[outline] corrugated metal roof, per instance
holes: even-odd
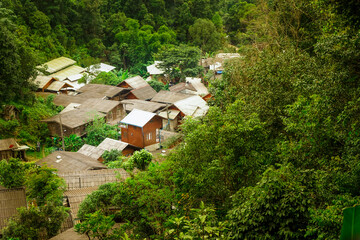
[[[109,151],[113,150],[114,149],[121,151],[122,151],[130,144],[121,141],[108,138],[107,137],[104,141],[99,144],[97,148],[103,149]]]
[[[55,91],[59,91],[64,88],[73,87],[73,86],[67,83],[60,81],[55,81],[51,83],[46,89],[46,90]]]
[[[17,213],[17,208],[22,207],[26,207],[26,199],[25,190],[21,188],[17,189],[1,189],[0,192],[0,230],[4,228],[6,225],[7,221]]]
[[[174,103],[183,99],[189,98],[190,97],[195,95],[186,94],[182,93],[173,92],[162,90],[161,89],[151,100],[152,102],[169,103]]]
[[[86,83],[79,83],[76,81],[70,82],[72,81],[66,80],[64,80],[64,82],[72,86],[71,88],[75,90],[77,90],[86,85],[84,84]]]
[[[81,126],[94,120],[94,118],[102,118],[106,116],[106,115],[93,109],[78,109],[70,111],[69,111],[62,114],[61,115],[62,124],[70,128],[75,128]],[[41,121],[45,122],[53,122],[60,123],[59,117],[60,116],[56,115],[52,117]]]
[[[196,117],[202,116],[206,114],[209,108],[209,107],[205,101],[199,96],[192,96],[192,97],[185,99],[179,101],[173,104],[179,109],[179,110],[187,116],[191,116]]]
[[[101,157],[105,150],[103,149],[98,148],[94,146],[86,144],[84,144],[77,152],[85,155],[97,160]]]
[[[63,106],[65,107],[72,103],[76,103],[81,104],[87,100],[89,99],[86,97],[84,97],[80,94],[74,96],[65,94],[58,94],[60,95],[56,95],[53,101],[56,106]]]
[[[159,113],[158,115],[163,118],[167,119],[168,117],[168,116],[167,112],[169,112],[169,119],[172,120],[174,119],[179,115],[180,111],[171,109],[167,111],[166,111],[166,110]]]
[[[41,89],[45,87],[45,85],[46,85],[51,81],[56,81],[56,79],[54,79],[50,76],[48,76],[38,75],[36,79],[35,78],[34,83],[39,87],[37,88],[41,88]]]
[[[80,109],[94,109],[98,111],[103,113],[107,113],[114,109],[116,107],[121,104],[119,101],[108,100],[104,100],[96,98],[92,98],[83,102],[79,108]]]
[[[136,109],[133,109],[125,118],[121,120],[121,123],[135,126],[140,127],[142,127],[152,119],[157,114],[149,112]]]
[[[142,100],[149,100],[153,98],[157,93],[150,85],[146,85],[148,86],[141,87],[133,90],[130,92],[139,99]]]
[[[76,109],[78,109],[81,104],[75,103],[70,103],[69,105],[60,112],[62,114],[70,111]]]
[[[54,73],[49,76],[51,76],[61,81],[62,81],[69,77],[74,75],[79,74],[85,71],[85,69],[79,66],[76,66],[74,65]]]
[[[100,64],[96,64],[89,66],[86,70],[86,71],[92,74],[97,75],[101,72],[109,72],[115,69],[116,67],[103,63],[98,63]]]
[[[61,57],[54,59],[39,66],[36,67],[39,68],[44,68],[47,66],[46,72],[50,73],[51,74],[67,67],[72,65],[76,63],[77,62],[73,60],[65,57]]]
[[[88,240],[88,239],[87,235],[83,234],[80,234],[75,231],[74,228],[71,228],[61,233],[50,239],[51,240]]]
[[[78,90],[83,93],[80,94],[89,98],[101,98],[105,97],[112,98],[118,95],[122,95],[132,90],[118,87],[101,84],[87,84]]]
[[[133,110],[133,109],[137,109],[149,112],[156,112],[160,110],[161,109],[166,107],[166,104],[154,102],[146,101],[138,99],[129,99],[121,101],[126,111],[129,112]]]
[[[56,151],[52,153],[46,157],[36,162],[36,164],[41,165],[41,166],[46,164],[48,167],[58,169],[57,173],[60,174],[71,172],[86,170],[96,169],[107,168],[104,164],[101,163],[96,160],[77,152]]]
[[[162,62],[160,61],[155,61],[154,64],[153,64],[149,66],[147,66],[147,72],[151,75],[159,75],[164,74],[164,71],[159,68],[158,69],[158,64]]]
[[[196,78],[186,77],[186,81],[192,84],[192,85],[196,91],[198,95],[207,95],[209,93],[207,88],[205,86],[201,81],[201,78]]]
[[[192,85],[190,82],[183,82],[179,83],[169,88],[170,91],[173,92],[181,92],[185,90],[190,90],[190,91],[195,93],[196,91],[196,90]]]
[[[143,87],[150,86],[141,76],[134,76],[136,77],[129,78],[124,80],[124,82],[126,82],[131,88],[135,89]]]
[[[14,138],[10,138],[6,139],[0,139],[0,151],[4,151],[12,149],[15,149],[19,147],[18,143],[16,142]]]
[[[69,77],[65,78],[71,82],[77,81],[81,79],[83,76],[84,78],[84,74],[74,74],[76,75],[67,76]]]
[[[71,213],[74,219],[76,219],[80,206],[80,204],[84,201],[87,196],[98,189],[97,185],[96,187],[92,187],[79,189],[69,190],[64,193],[64,196],[68,198]]]

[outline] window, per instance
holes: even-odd
[[[152,133],[150,132],[151,133],[146,133],[146,140],[148,141],[152,139]]]

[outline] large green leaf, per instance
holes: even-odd
[[[343,222],[343,227],[342,227],[340,240],[360,240],[360,206],[356,206],[354,207],[345,209],[343,213],[344,217]]]

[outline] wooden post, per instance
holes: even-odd
[[[64,152],[65,150],[65,146],[64,142],[63,129],[62,125],[61,114],[59,114],[60,126],[61,135],[62,141],[62,146]]]

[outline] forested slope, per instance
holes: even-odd
[[[244,58],[229,62],[222,79],[208,80],[213,97],[208,115],[200,119],[189,118],[182,124],[183,140],[161,165],[151,164],[148,169],[125,182],[104,185],[85,200],[79,213],[83,223],[77,227],[78,231],[109,238],[158,239],[339,239],[343,209],[360,203],[360,147],[359,134],[360,84],[359,78],[360,62],[359,1],[325,0],[308,0],[208,1],[66,1],[56,1],[47,6],[45,1],[8,1],[3,1],[1,20],[11,14],[4,7],[12,9],[17,17],[14,21],[17,31],[13,31],[1,21],[1,34],[16,34],[19,54],[23,46],[30,48],[42,60],[63,54],[71,56],[84,65],[99,58],[138,73],[144,70],[144,64],[154,59],[155,54],[163,48],[182,43],[198,46],[203,52],[225,50],[229,43],[236,46]],[[198,40],[197,25],[216,27]],[[123,223],[115,230],[111,229],[115,222]],[[210,40],[200,41],[208,36]],[[10,65],[5,59],[4,66]]]

